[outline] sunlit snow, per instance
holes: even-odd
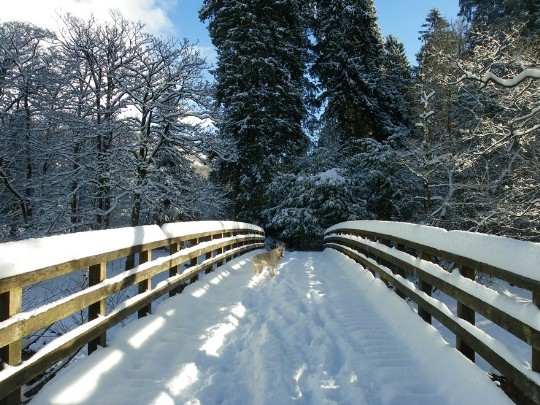
[[[253,252],[232,261],[185,288],[183,293],[162,302],[152,314],[120,330],[107,348],[102,348],[65,369],[33,399],[32,404],[295,404],[476,404],[480,403],[507,404],[512,403],[481,369],[469,362],[441,337],[435,329],[422,321],[409,306],[382,283],[345,256],[332,250],[321,252],[288,252],[278,267],[278,275],[271,279],[266,272],[259,276],[252,275],[250,262]]]

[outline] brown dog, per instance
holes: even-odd
[[[277,242],[274,249],[266,252],[255,255],[252,259],[252,263],[254,274],[256,275],[260,274],[265,267],[269,267],[271,276],[275,276],[275,269],[280,259],[284,257],[285,251],[285,244],[282,242]]]

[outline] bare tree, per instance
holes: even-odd
[[[525,42],[521,33],[522,27],[517,26],[511,29],[494,31],[484,27],[473,30],[474,44],[469,57],[458,64],[462,72],[458,85],[473,93],[475,101],[467,111],[470,121],[475,123],[466,132],[468,142],[475,147],[467,154],[471,167],[481,168],[486,201],[491,206],[477,216],[474,228],[524,238],[538,240],[540,233],[538,222],[540,215],[539,175],[540,95],[540,70],[537,55],[540,50],[529,41]]]
[[[207,65],[192,45],[185,41],[159,39],[145,32],[142,24],[125,21],[118,13],[112,13],[109,23],[99,23],[93,18],[85,20],[69,15],[61,16],[62,27],[57,35],[32,26],[16,23],[7,23],[0,26],[0,184],[0,221],[2,240],[100,228],[225,215],[226,202],[219,187],[211,181],[207,173],[202,177],[196,169],[197,165],[211,171],[212,158],[231,159],[235,153],[233,142],[223,142],[213,123],[216,115],[212,108],[212,90],[202,74]]]
[[[130,190],[133,200],[131,211],[131,225],[136,226],[144,222],[142,215],[146,210],[146,222],[159,212],[176,212],[172,219],[198,218],[201,214],[196,211],[196,190],[204,183],[194,169],[194,161],[205,161],[210,148],[217,146],[217,150],[222,149],[213,142],[211,119],[211,90],[202,75],[207,63],[186,39],[182,42],[152,38],[138,54],[121,84],[132,108],[126,120],[131,128],[131,137],[128,163],[132,167],[126,168],[135,174]],[[161,218],[157,221],[162,221],[168,218]]]
[[[51,79],[52,73],[49,67],[49,49],[54,37],[52,33],[29,24],[8,21],[0,26],[0,129],[2,133],[0,140],[0,170],[1,184],[0,188],[1,214],[5,218],[2,224],[7,235],[15,235],[21,231],[27,231],[33,228],[33,218],[40,198],[38,185],[41,177],[46,169],[47,155],[40,153],[46,144],[46,111],[43,107],[43,89],[49,85],[53,86]]]

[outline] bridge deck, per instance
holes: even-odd
[[[152,315],[131,324],[119,331],[109,346],[67,368],[44,388],[31,403],[80,404],[294,404],[446,404],[511,403],[486,375],[442,340],[435,330],[421,321],[405,303],[367,272],[339,253],[329,250],[323,252],[289,252],[280,264],[278,276],[270,280],[267,275],[253,277],[249,260],[254,253],[238,258],[186,288],[184,293],[167,300],[157,307]]]

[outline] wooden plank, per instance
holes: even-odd
[[[6,345],[49,325],[97,302],[121,290],[148,279],[181,263],[201,255],[217,247],[221,247],[230,243],[231,239],[226,240],[216,240],[215,243],[204,248],[194,250],[186,254],[180,253],[176,256],[156,260],[154,265],[148,265],[142,270],[138,270],[141,265],[111,279],[105,284],[95,286],[72,295],[49,305],[47,312],[39,312],[20,320],[9,320],[5,323],[0,324],[0,344]],[[248,235],[237,237],[243,239],[257,239]]]
[[[138,283],[138,290],[139,294],[145,293],[147,291],[151,290],[151,275]],[[139,265],[147,263],[151,260],[152,254],[152,250],[146,250],[139,253]],[[148,305],[142,308],[138,312],[138,318],[141,318],[151,313],[151,302]]]
[[[495,351],[458,322],[456,318],[450,317],[437,306],[428,300],[433,298],[421,295],[415,290],[411,289],[410,284],[406,282],[403,278],[394,276],[389,269],[388,273],[376,264],[366,258],[357,254],[359,261],[364,262],[374,271],[378,273],[386,273],[387,276],[393,278],[394,284],[401,293],[411,299],[452,332],[469,346],[473,351],[477,353],[496,369],[501,373],[525,395],[529,397],[536,403],[540,403],[540,386],[531,378],[522,371],[514,366],[511,361]],[[330,242],[329,247],[334,248],[340,251],[347,249],[342,246]],[[350,250],[347,255],[354,255]]]
[[[433,287],[438,289],[480,314],[507,330],[536,349],[540,349],[540,333],[539,329],[525,323],[514,317],[514,315],[492,306],[486,303],[481,299],[464,291],[456,286],[441,279],[430,273],[416,267],[398,257],[383,252],[370,245],[366,245],[357,240],[344,239],[343,242],[353,249],[370,250],[371,253],[379,256],[401,268],[408,274],[413,274],[426,282]]]
[[[97,285],[50,304],[45,312],[34,312],[23,319],[8,320],[0,325],[0,330],[2,333],[2,342],[8,341],[12,341],[32,333],[95,303],[113,294],[131,286],[147,278],[164,271],[169,268],[169,264],[167,260],[163,260],[153,266],[149,266],[145,269],[137,272],[129,272],[116,276],[112,282]]]
[[[512,361],[497,352],[462,326],[454,319],[450,318],[437,307],[418,295],[407,286],[401,283],[397,282],[398,288],[412,300],[425,309],[442,324],[467,344],[473,351],[477,353],[502,374],[506,379],[517,387],[522,393],[530,398],[536,403],[540,403],[540,387],[536,382],[513,365]]]
[[[106,262],[103,262],[89,267],[89,287],[99,284],[106,279]],[[88,307],[88,320],[91,321],[101,316],[106,315],[106,299],[102,298]],[[88,343],[88,354],[90,354],[96,350],[99,346],[104,347],[106,346],[106,332],[104,333]]]
[[[354,235],[365,237],[370,236],[391,240],[398,244],[414,249],[418,251],[423,251],[435,257],[438,257],[476,270],[476,271],[488,274],[524,289],[531,291],[540,290],[540,280],[536,280],[481,262],[472,259],[465,256],[458,255],[450,252],[419,244],[419,243],[384,233],[378,233],[367,231],[360,231],[355,229],[344,228],[332,232],[333,234]],[[331,241],[333,237],[329,237],[325,239]]]
[[[0,293],[11,290],[16,287],[23,287],[70,273],[74,271],[92,266],[102,262],[106,262],[120,258],[146,250],[154,249],[168,245],[168,240],[164,240],[142,245],[138,245],[114,251],[103,252],[95,255],[45,267],[13,276],[2,278],[0,280]]]
[[[11,368],[8,373],[0,372],[0,395],[12,392],[59,361],[78,350],[90,341],[95,339],[109,329],[158,298],[185,283],[196,272],[202,272],[208,267],[221,261],[227,256],[261,247],[264,243],[254,243],[224,253],[200,264],[189,272],[172,277],[169,283],[163,283],[159,288],[149,291],[142,295],[134,297],[130,300],[130,304],[119,310],[114,310],[108,315],[95,319],[92,326],[84,325],[59,338],[64,342],[48,352],[47,356],[41,356],[39,351],[31,358],[15,368]]]
[[[475,311],[470,307],[466,305],[459,301],[457,301],[457,316],[475,326]],[[464,356],[468,358],[473,362],[475,362],[475,353],[473,349],[460,337],[456,335],[456,347]],[[476,276],[476,272],[474,270],[467,267],[463,266],[460,271],[461,275],[466,278],[470,279],[474,281]]]
[[[235,228],[228,228],[224,229],[195,233],[187,235],[183,235],[178,237],[174,237],[169,239],[169,244],[174,243],[179,243],[189,241],[197,238],[201,239],[202,238],[211,237],[211,239],[216,239],[228,237],[225,235],[231,236]],[[244,234],[260,235],[264,240],[264,233],[259,232],[254,230],[248,229]]]
[[[0,294],[0,321],[8,318],[21,312],[22,308],[22,288],[16,288],[14,289]],[[3,369],[3,363],[12,366],[18,366],[22,360],[22,338],[11,342],[5,346],[0,348],[0,365]],[[7,392],[5,396],[0,393],[0,405],[18,405],[22,396],[22,390],[20,386],[14,390]]]

